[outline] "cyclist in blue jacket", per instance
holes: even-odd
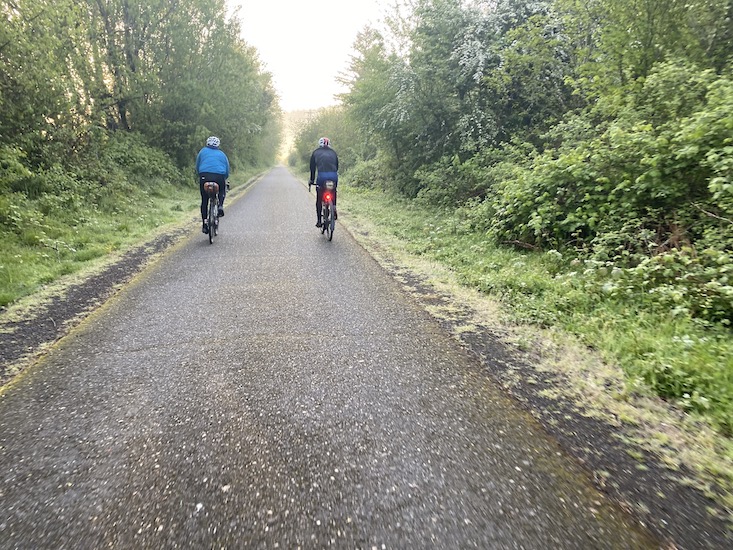
[[[226,183],[229,176],[230,167],[228,158],[224,152],[219,149],[220,145],[220,138],[211,135],[206,142],[206,146],[199,151],[196,161],[196,170],[198,174],[201,194],[201,213],[203,222],[202,229],[202,233],[208,233],[207,210],[208,197],[204,189],[204,182],[211,181],[218,183],[219,187],[219,207],[218,214],[220,218],[224,216],[223,204],[226,194]]]
[[[338,181],[338,155],[330,146],[330,140],[326,137],[319,138],[319,147],[312,154],[310,160],[310,172],[309,187],[315,183],[317,187],[316,196],[316,202],[317,220],[316,227],[322,227],[322,208],[323,186],[325,182],[329,180],[334,182],[333,197],[334,208],[336,205],[336,189]],[[337,219],[336,211],[334,211],[334,219]],[[318,175],[316,180],[316,170]]]

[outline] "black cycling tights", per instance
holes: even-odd
[[[220,208],[223,208],[224,201],[226,194],[226,178],[224,174],[217,174],[204,172],[199,174],[199,179],[201,198],[201,210],[202,220],[206,220],[208,216],[208,196],[204,189],[204,183],[208,181],[212,181],[219,184],[219,204]]]

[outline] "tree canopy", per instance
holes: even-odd
[[[162,149],[182,166],[188,165],[208,134],[220,135],[234,161],[255,164],[273,159],[270,134],[279,132],[276,123],[279,113],[270,75],[262,70],[256,51],[241,39],[238,18],[227,16],[225,0],[6,0],[0,5],[5,21],[0,32],[0,155],[7,163],[24,165],[30,168],[70,161],[99,145],[105,135],[119,131],[140,133],[151,146]]]

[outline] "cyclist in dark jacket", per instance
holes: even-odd
[[[202,230],[203,233],[208,233],[207,212],[208,196],[204,189],[204,183],[208,181],[216,182],[219,186],[219,207],[218,214],[220,218],[224,216],[223,204],[226,194],[226,183],[229,176],[230,167],[228,158],[224,152],[219,149],[220,141],[219,137],[211,136],[206,140],[206,146],[199,151],[196,161],[196,170],[199,178],[201,197],[201,213],[203,221]]]
[[[310,173],[309,186],[315,184],[317,186],[316,197],[316,202],[317,220],[316,227],[322,227],[322,212],[321,214],[323,191],[323,184],[329,180],[334,182],[333,197],[333,203],[336,207],[336,193],[338,181],[338,155],[330,146],[330,140],[326,137],[319,138],[319,147],[312,154],[310,160]],[[337,219],[337,214],[334,212],[334,219]],[[316,180],[316,171],[318,175]]]

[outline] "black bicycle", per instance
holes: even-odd
[[[213,244],[213,238],[218,234],[219,216],[219,200],[218,196],[219,192],[219,183],[209,181],[204,183],[204,190],[208,197],[208,215],[207,219],[208,229],[208,235],[210,244]]]
[[[321,232],[327,236],[329,241],[332,241],[337,215],[335,203],[335,195],[336,187],[335,182],[328,180],[323,183],[321,214]],[[318,191],[321,187],[315,183],[309,182],[308,187],[310,193],[311,186],[315,185]]]

